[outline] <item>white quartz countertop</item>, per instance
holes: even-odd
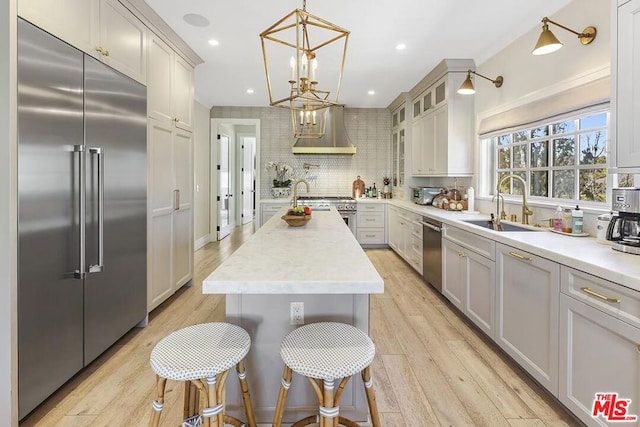
[[[337,211],[333,208],[329,211],[313,211],[311,220],[303,227],[290,227],[281,218],[288,208],[283,208],[275,215],[221,265],[203,281],[203,293],[216,294],[367,294],[384,292],[384,282]]]
[[[477,215],[444,210],[428,206],[422,206],[399,200],[392,200],[390,204],[442,221],[442,222],[491,239],[497,242],[511,246],[602,278],[635,290],[640,292],[640,256],[612,250],[610,245],[599,244],[594,237],[578,237],[562,235],[545,230],[534,232],[497,232],[493,230],[466,223],[465,220],[482,219],[489,219],[489,214],[481,214]]]

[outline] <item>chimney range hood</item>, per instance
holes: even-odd
[[[334,106],[328,108],[325,114],[325,132],[323,136],[319,138],[298,138],[292,147],[292,154],[342,155],[352,155],[356,153],[357,149],[350,141],[348,137],[344,120],[344,106]]]

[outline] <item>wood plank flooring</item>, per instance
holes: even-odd
[[[469,323],[434,289],[424,284],[420,276],[390,249],[370,249],[367,254],[385,280],[385,293],[371,297],[371,334],[378,351],[372,366],[379,409],[383,427],[454,426],[502,426],[519,427],[580,425],[490,341]],[[154,345],[173,330],[197,323],[224,320],[225,306],[223,296],[202,295],[200,282],[252,234],[253,224],[237,228],[223,241],[210,243],[195,253],[195,270],[193,286],[183,288],[150,314],[149,325],[145,328],[135,328],[89,366],[66,384],[24,420],[20,426],[63,426],[67,427],[124,426],[146,426],[150,416],[155,377],[149,366],[149,355]],[[161,426],[177,426],[181,418],[182,384],[168,381]]]

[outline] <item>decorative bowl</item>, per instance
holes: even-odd
[[[305,225],[309,221],[311,220],[311,215],[292,215],[293,210],[289,210],[286,214],[281,217],[288,225],[296,227]]]

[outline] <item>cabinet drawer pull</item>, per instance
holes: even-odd
[[[179,189],[175,189],[174,192],[174,210],[180,210],[180,191]]]
[[[510,255],[521,260],[530,261],[532,261],[532,258],[525,256],[515,252],[512,251],[508,253],[510,254]]]
[[[458,252],[458,256],[461,257],[465,257],[467,256],[466,253],[462,252]]]
[[[592,290],[591,288],[587,287],[582,287],[581,290],[587,294],[588,294],[595,297],[610,303],[620,304],[621,300],[617,298],[612,298]]]

